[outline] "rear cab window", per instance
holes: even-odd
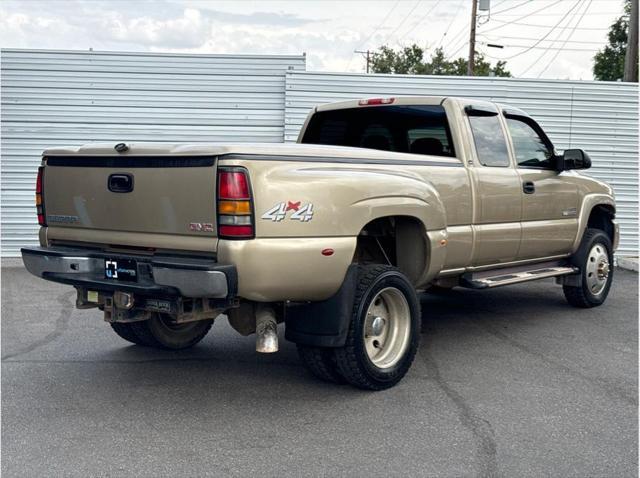
[[[317,112],[312,117],[302,139],[301,143],[356,147],[415,154],[455,157],[455,152],[445,110],[441,105],[390,105],[386,106],[359,107]]]

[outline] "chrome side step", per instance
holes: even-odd
[[[461,280],[460,285],[468,288],[479,289],[492,288],[507,285],[536,280],[573,274],[580,272],[577,268],[570,266],[556,266],[539,268],[541,264],[537,264],[537,269],[510,271],[507,269],[490,271],[495,275],[488,275],[488,271],[481,275],[477,274],[465,274]]]

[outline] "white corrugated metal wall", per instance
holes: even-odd
[[[42,150],[50,146],[82,144],[95,141],[234,142],[283,142],[285,71],[305,70],[305,56],[223,55],[192,55],[75,51],[52,51],[3,49],[1,59],[2,140],[1,145],[2,200],[1,209],[1,244],[3,256],[16,256],[21,246],[37,244],[37,229],[34,206],[34,182]]]
[[[481,77],[475,78],[460,77],[350,74],[310,72],[289,72],[286,81],[285,141],[295,141],[307,114],[314,105],[340,100],[376,96],[427,95],[460,96],[485,99],[507,103],[525,110],[539,121],[559,150],[577,146],[588,151],[593,160],[593,167],[586,173],[611,183],[616,193],[618,208],[617,216],[621,224],[621,242],[618,255],[638,255],[638,84],[610,82],[545,80],[529,80]]]

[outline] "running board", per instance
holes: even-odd
[[[574,274],[580,271],[577,268],[569,266],[557,266],[540,268],[540,264],[537,264],[537,269],[510,271],[507,269],[490,271],[491,273],[499,275],[488,275],[489,271],[482,274],[465,274],[462,278],[460,284],[463,287],[478,289],[492,288],[501,286],[566,275]]]

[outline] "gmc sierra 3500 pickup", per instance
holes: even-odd
[[[32,274],[77,288],[77,308],[99,308],[117,335],[135,344],[172,349],[191,347],[207,334],[215,318],[225,313],[232,327],[243,335],[256,334],[256,350],[269,353],[278,349],[277,323],[285,323],[285,338],[296,343],[303,363],[319,378],[374,390],[391,387],[405,375],[418,349],[421,314],[416,290],[459,286],[482,289],[552,277],[562,286],[568,302],[579,308],[603,304],[611,287],[613,255],[618,239],[613,192],[608,185],[573,171],[590,167],[590,156],[576,148],[559,155],[539,125],[522,110],[490,102],[450,97],[402,97],[356,100],[318,106],[309,114],[296,144],[98,144],[45,150],[35,188],[41,247],[22,249],[23,262]]]

